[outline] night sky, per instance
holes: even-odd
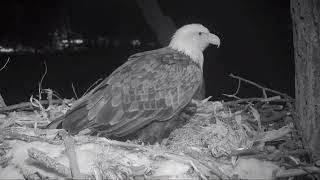
[[[31,1],[21,0],[0,1],[0,15],[1,19],[0,42],[21,43],[32,46],[40,47],[51,41],[49,35],[60,27],[67,25],[73,31],[85,38],[92,39],[102,36],[110,37],[110,39],[123,41],[132,39],[139,39],[143,44],[139,47],[133,47],[123,42],[121,46],[106,48],[102,50],[92,48],[86,51],[76,52],[43,53],[31,54],[0,54],[0,68],[5,62],[8,57],[12,58],[4,70],[0,72],[0,92],[8,105],[28,100],[31,95],[36,95],[39,81],[44,70],[44,61],[48,67],[48,73],[43,81],[42,88],[51,88],[65,98],[71,98],[73,95],[71,83],[75,86],[78,95],[83,94],[88,87],[98,79],[106,77],[116,68],[124,62],[129,55],[137,52],[161,47],[157,41],[155,36],[146,22],[135,1],[119,0],[70,0],[66,1],[58,0],[54,1],[36,0]],[[237,81],[227,76],[232,73],[256,82],[262,85],[294,96],[294,68],[292,34],[289,0],[246,0],[236,1],[232,0],[218,1],[211,0],[203,1],[161,0],[160,5],[164,13],[172,18],[177,27],[190,23],[200,23],[207,27],[211,32],[219,36],[221,40],[221,48],[209,47],[204,53],[205,59],[204,72],[207,96],[212,95],[214,100],[220,100],[224,98],[221,94],[226,93],[232,94],[237,88]],[[253,97],[262,96],[261,91],[243,84],[239,97]],[[152,42],[156,43],[154,47],[146,46]]]

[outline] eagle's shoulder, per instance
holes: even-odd
[[[192,64],[197,65],[190,57],[180,52],[169,47],[165,47],[163,48],[154,50],[138,53],[132,55],[128,58],[128,62],[133,61],[145,61],[143,60],[150,61],[157,61],[157,62],[162,64],[177,65],[182,65],[186,66]]]

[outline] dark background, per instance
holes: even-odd
[[[28,100],[31,95],[36,95],[38,90],[38,84],[44,71],[44,61],[47,65],[48,72],[42,84],[42,88],[51,88],[63,97],[70,98],[74,96],[71,86],[72,82],[79,97],[86,89],[98,79],[108,76],[113,70],[126,61],[127,57],[136,52],[154,49],[161,47],[151,29],[145,21],[141,11],[135,1],[119,0],[82,0],[54,1],[36,0],[30,1],[16,0],[0,1],[0,41],[13,46],[19,43],[36,48],[40,48],[52,41],[48,35],[60,27],[65,26],[86,39],[96,39],[100,37],[108,37],[112,45],[105,47],[91,47],[80,51],[68,50],[46,53],[0,53],[0,68],[9,56],[11,59],[5,69],[0,72],[0,92],[8,105]],[[219,36],[221,40],[221,48],[209,47],[205,52],[204,74],[206,83],[206,94],[213,96],[214,100],[226,99],[220,94],[227,93],[231,94],[237,89],[237,81],[227,76],[232,73],[256,82],[262,85],[294,96],[294,70],[292,33],[289,0],[243,0],[239,1],[229,0],[220,1],[216,0],[204,1],[160,0],[162,12],[172,18],[177,27],[190,23],[200,23],[207,27],[213,33]],[[261,90],[243,83],[239,97],[253,97],[262,96]],[[138,38],[142,44],[137,47],[131,46],[130,41]]]

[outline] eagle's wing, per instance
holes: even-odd
[[[187,56],[168,48],[162,48],[162,49],[136,54],[130,57],[128,61],[118,68],[112,74],[89,93],[66,114],[63,123],[63,127],[72,133],[76,133],[85,128],[93,127],[104,133],[121,137],[129,134],[155,120],[163,121],[170,118],[188,104],[201,83],[202,77],[202,73],[200,67]]]

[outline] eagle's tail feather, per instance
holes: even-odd
[[[48,126],[48,128],[52,129],[56,129],[63,128],[67,130],[70,134],[76,134],[85,129],[92,126],[94,122],[90,122],[87,116],[88,112],[87,108],[85,103],[78,106],[78,107],[69,111],[64,115],[51,122]]]
[[[47,125],[47,129],[61,129],[62,127],[62,123],[64,119],[64,116],[61,116],[55,119],[56,120],[51,121],[51,123]]]
[[[75,109],[72,110],[68,112],[67,113],[63,122],[62,123],[62,127],[72,134],[76,134],[82,130],[86,128],[91,126],[92,122],[90,122],[87,115],[88,115],[88,111],[85,104],[83,105],[81,105]]]

